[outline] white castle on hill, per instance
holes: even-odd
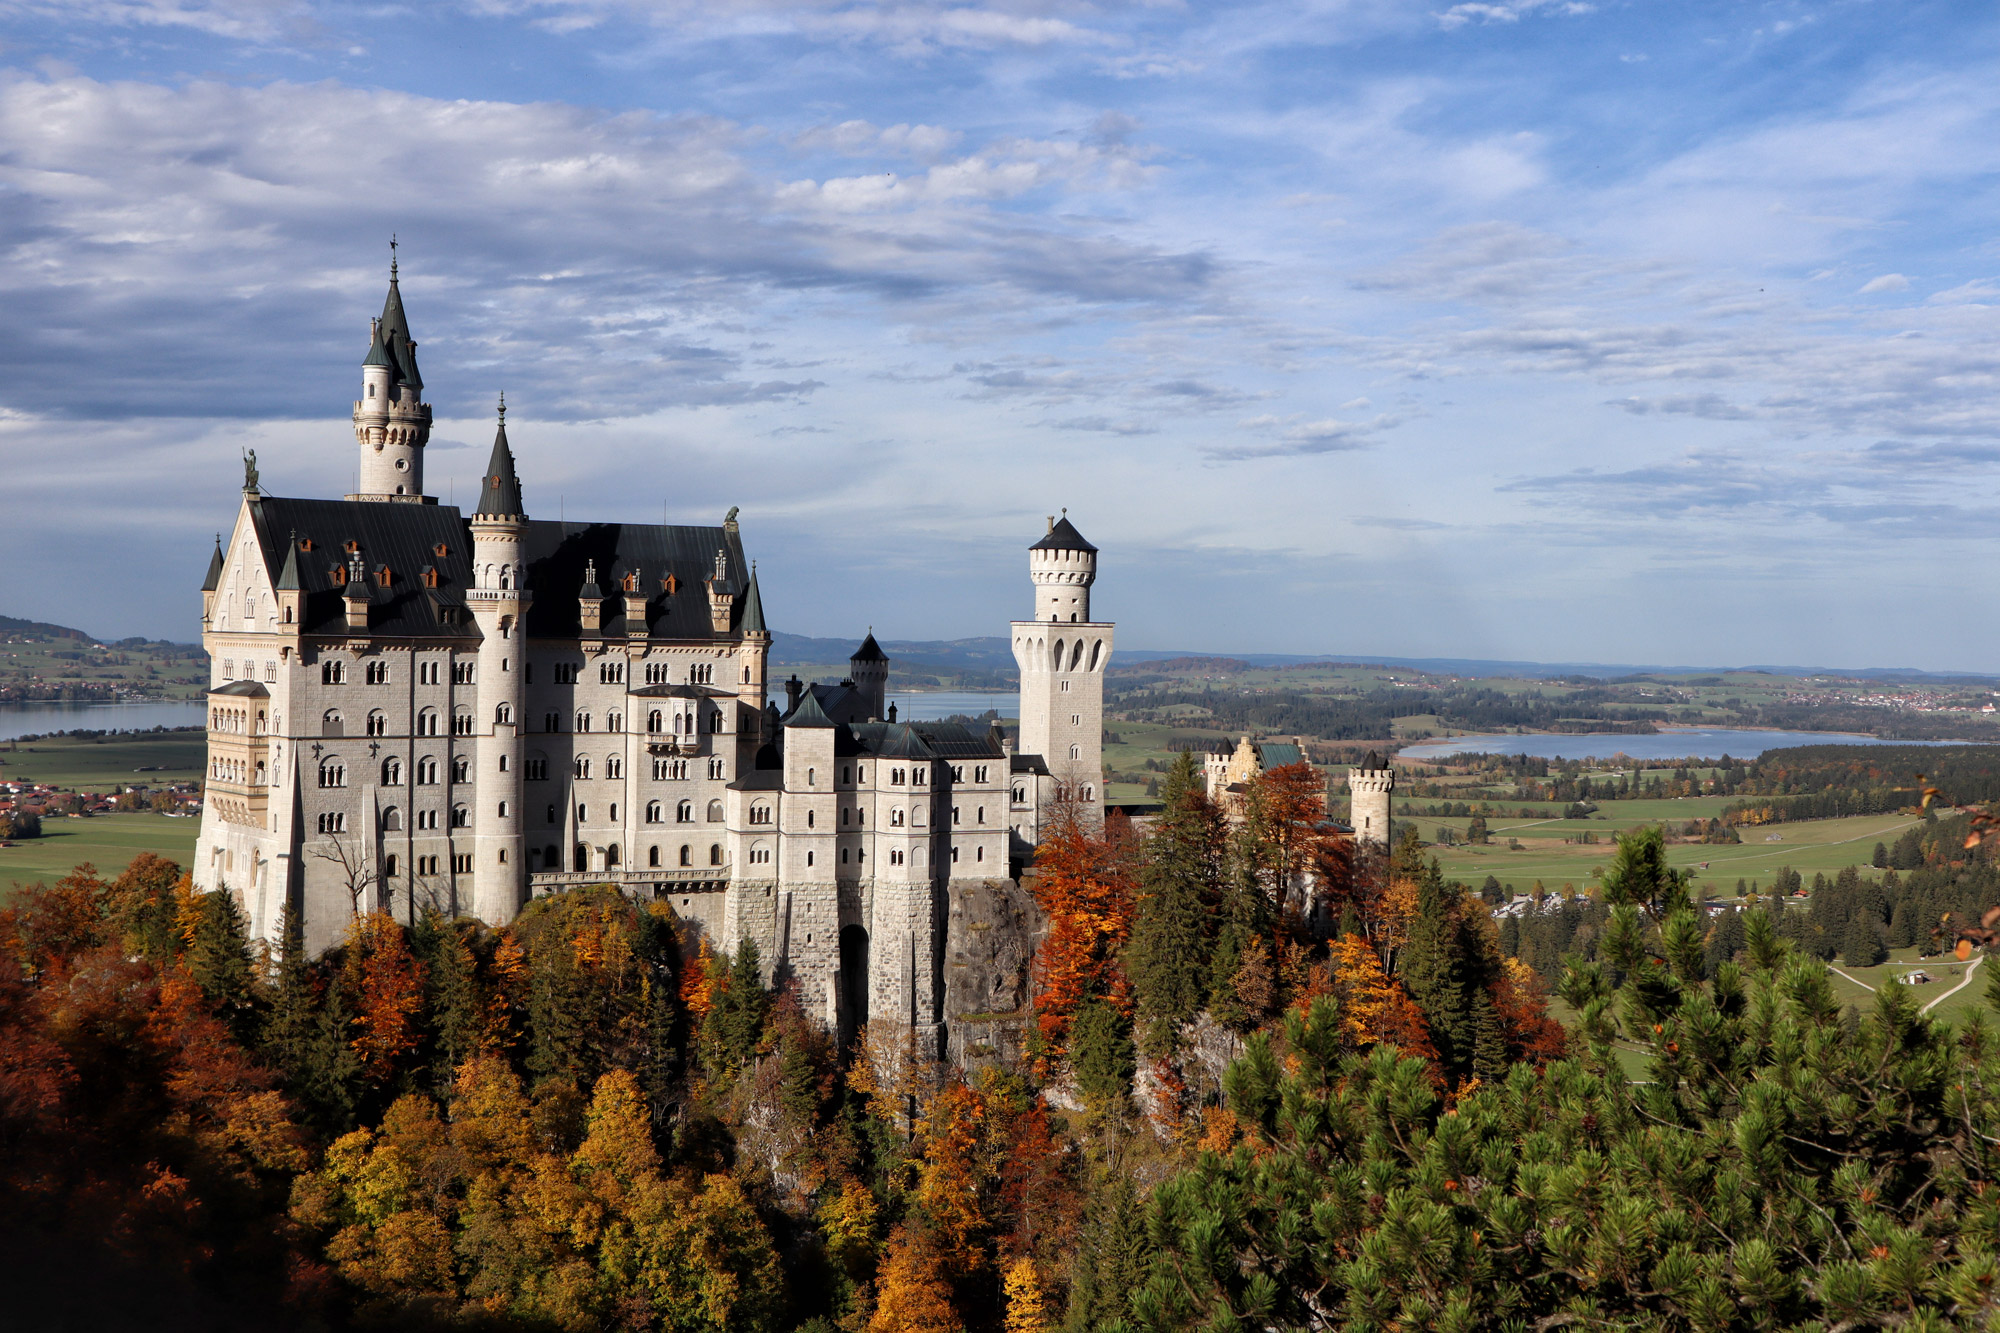
[[[607,882],[634,896],[666,898],[725,950],[754,940],[772,978],[794,982],[807,1009],[840,1030],[889,1014],[934,1039],[942,1011],[940,951],[945,917],[959,892],[1015,874],[1059,800],[1101,826],[1103,683],[1114,627],[1090,616],[1097,550],[1064,517],[1029,549],[1035,616],[1010,626],[1021,677],[1019,746],[994,727],[899,721],[884,700],[890,663],[870,633],[838,686],[784,681],[782,709],[766,695],[771,632],[733,508],[718,527],[530,519],[506,430],[504,405],[478,502],[469,516],[424,494],[424,451],[432,423],[393,264],[386,304],[374,325],[352,421],[360,457],[358,492],[336,501],[266,495],[250,455],[237,518],[203,582],[203,642],[210,655],[208,792],[194,870],[198,887],[237,894],[255,936],[276,941],[288,906],[314,951],[337,943],[355,912],[381,908],[406,919],[431,906],[503,925],[534,895]]]

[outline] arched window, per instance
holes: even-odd
[[[750,813],[750,824],[769,824],[771,820],[771,810],[769,806],[761,804],[752,805]]]
[[[894,807],[891,812],[891,825],[897,827],[903,826],[905,822],[905,813],[903,807]]]
[[[654,824],[662,822],[663,816],[663,810],[661,802],[657,801],[648,802],[645,808],[645,823]]]
[[[1094,786],[1086,784],[1081,788],[1081,800],[1086,803],[1094,801],[1095,797]]]
[[[612,711],[607,714],[606,725],[607,731],[615,733],[622,730],[623,718],[621,713],[617,711]]]
[[[366,720],[366,734],[371,737],[378,737],[386,734],[386,716],[381,710],[372,710]]]
[[[459,736],[471,736],[474,731],[474,718],[472,712],[465,710],[460,710],[453,715],[453,734]]]
[[[509,804],[505,801],[499,801],[497,807],[497,814],[499,818],[504,819],[508,817],[509,813]]]
[[[606,756],[604,767],[605,776],[610,779],[623,779],[623,762],[622,755],[613,753]]]
[[[322,760],[318,770],[318,787],[323,788],[344,788],[347,784],[346,773],[343,761],[335,756]]]
[[[692,801],[682,800],[676,806],[676,823],[691,823],[694,819],[694,809]]]
[[[470,826],[470,813],[468,808],[462,805],[454,806],[451,815],[451,827],[456,828],[466,828]]]
[[[1069,758],[1072,760],[1081,760],[1081,749],[1079,745],[1071,745],[1069,748]]]
[[[591,729],[591,715],[585,711],[578,711],[575,716],[575,731],[579,733],[588,733]]]
[[[438,767],[437,760],[433,757],[426,756],[417,761],[416,774],[416,780],[419,785],[435,785],[438,781]]]
[[[692,865],[692,848],[684,843],[679,850],[679,866],[687,867]]]
[[[650,867],[659,867],[661,864],[661,850],[658,845],[654,845],[649,848],[648,855],[648,863]]]
[[[580,756],[574,760],[574,776],[579,779],[588,779],[591,774],[591,762],[589,758]]]
[[[709,866],[721,866],[723,862],[723,849],[721,844],[711,844],[709,851]]]
[[[398,857],[392,853],[384,857],[383,864],[383,875],[385,879],[392,879],[397,876],[399,869]]]
[[[648,713],[646,732],[658,734],[662,729],[662,714],[660,710],[654,709]]]
[[[713,823],[721,823],[724,818],[724,810],[722,800],[710,800],[707,809],[707,821]]]
[[[561,871],[561,861],[559,849],[556,845],[551,844],[544,847],[542,853],[543,866],[547,869],[553,871]]]
[[[809,788],[814,787],[816,778],[816,769],[809,767],[807,771],[806,780],[806,786]]]
[[[807,817],[806,820],[808,828],[813,828],[816,822],[815,815],[815,811],[808,809],[806,813]]]
[[[328,709],[323,716],[322,736],[327,737],[340,737],[344,735],[344,725],[341,713],[335,709]]]
[[[403,782],[403,766],[400,758],[392,757],[383,762],[381,771],[382,775],[381,781],[384,786],[400,786]]]
[[[391,806],[384,809],[382,815],[382,827],[384,831],[393,832],[402,830],[402,814],[397,807]]]
[[[620,866],[620,851],[618,845],[614,843],[609,845],[606,849],[605,858],[606,869],[614,869]]]
[[[435,736],[439,734],[440,728],[440,719],[437,710],[427,708],[421,711],[418,718],[417,735],[422,736]]]
[[[495,724],[511,724],[513,720],[513,711],[510,703],[502,703],[496,706],[495,715]]]
[[[470,757],[465,755],[458,755],[453,758],[452,765],[452,783],[463,783],[468,781],[470,774]]]

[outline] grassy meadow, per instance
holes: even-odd
[[[0,901],[11,895],[17,886],[56,880],[86,861],[107,877],[120,873],[139,853],[150,852],[169,858],[185,868],[191,865],[200,824],[199,817],[174,817],[147,812],[73,818],[60,816],[44,820],[44,836],[0,848]]]
[[[125,783],[143,783],[154,786],[197,780],[202,776],[206,755],[205,734],[199,730],[114,736],[98,740],[68,737],[31,741],[0,743],[0,780],[40,782],[66,790],[113,791]]]

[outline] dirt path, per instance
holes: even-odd
[[[1950,990],[1945,992],[1923,1006],[1920,1012],[1927,1013],[1970,984],[1979,967],[1985,960],[1986,955],[1982,953],[1968,966],[1961,982]]]

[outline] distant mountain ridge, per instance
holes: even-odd
[[[68,641],[117,647],[133,647],[156,646],[179,648],[198,648],[200,644],[187,644],[170,641],[154,641],[135,636],[113,641],[101,640],[85,631],[55,624],[8,616],[0,615],[0,640],[10,639],[37,642]]]
[[[1129,664],[1187,659],[1213,663],[1234,661],[1260,667],[1302,665],[1315,663],[1409,669],[1442,675],[1539,679],[1578,675],[1608,678],[1646,674],[1683,675],[1751,671],[1790,677],[1834,676],[1862,680],[1949,682],[1986,682],[2000,680],[2000,673],[1937,672],[1908,667],[1845,668],[1762,664],[1728,666],[1585,662],[1541,662],[1496,659],[1395,657],[1336,654],[1218,653],[1120,648],[1114,653],[1114,661]],[[1013,664],[1010,641],[997,635],[945,641],[879,640],[896,665],[951,671],[980,670],[1013,676]],[[860,640],[820,638],[778,632],[774,636],[772,665],[826,665],[844,663],[859,646]]]

